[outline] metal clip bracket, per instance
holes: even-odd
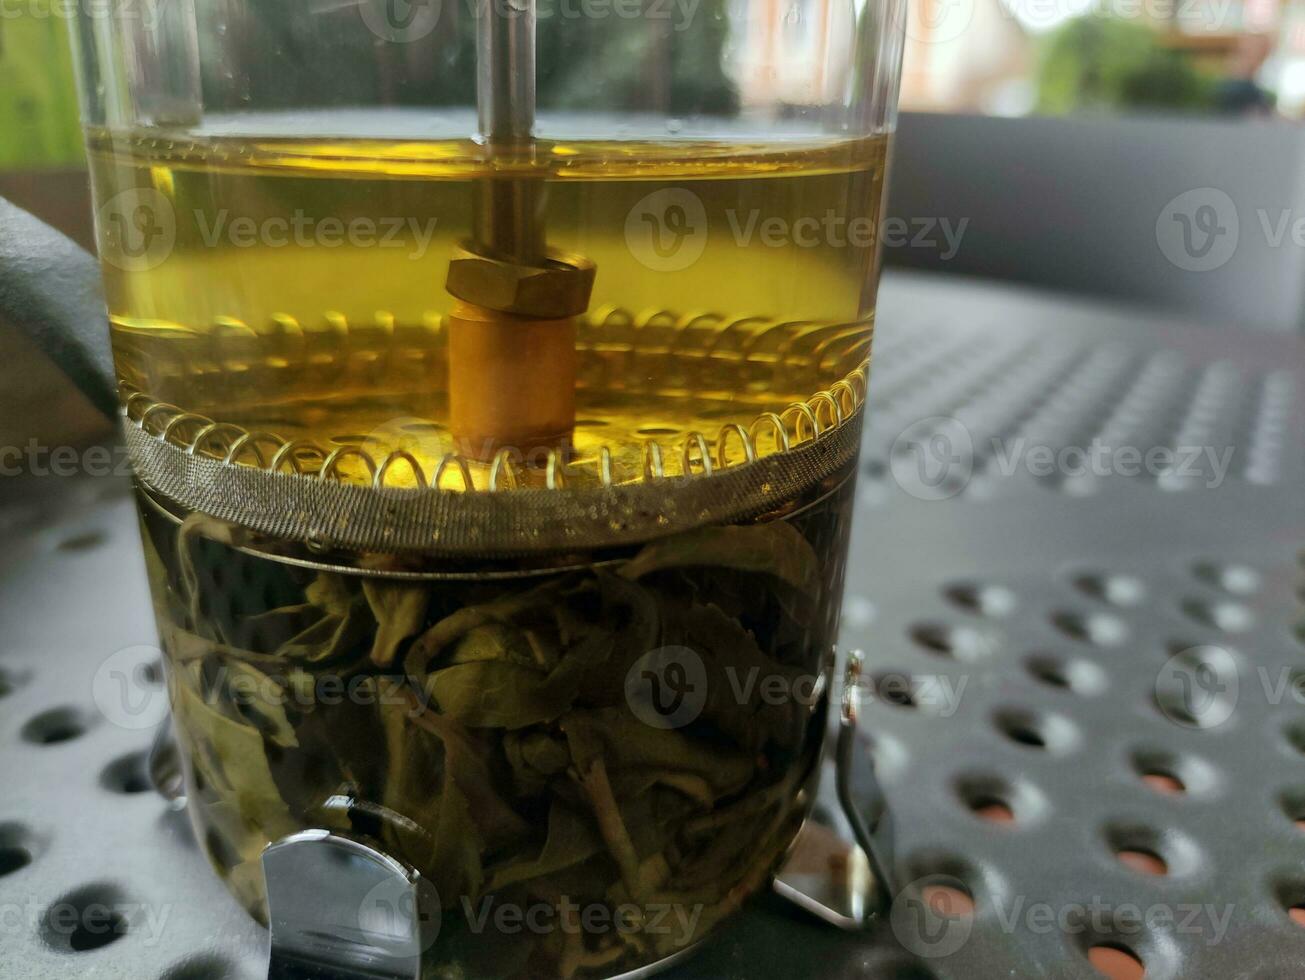
[[[266,882],[271,949],[267,980],[420,980],[422,954],[433,944],[439,921],[438,898],[416,870],[388,854],[367,839],[316,828],[295,834],[267,846],[261,858]]]
[[[812,813],[802,827],[789,858],[775,879],[775,892],[840,929],[860,929],[890,904],[894,889],[891,877],[893,848],[891,815],[884,795],[874,773],[874,763],[864,739],[856,732],[863,655],[854,650],[849,656],[843,679],[843,692],[832,754],[823,760]]]

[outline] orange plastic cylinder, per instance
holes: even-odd
[[[486,461],[503,449],[517,450],[527,465],[541,465],[550,450],[564,453],[569,449],[575,420],[576,330],[575,319],[539,320],[490,310],[458,300],[448,316],[450,413],[454,438],[462,455]]]

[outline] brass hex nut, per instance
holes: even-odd
[[[552,249],[547,250],[543,265],[525,265],[479,253],[466,243],[461,243],[455,250],[450,262],[446,282],[446,290],[456,298],[492,310],[540,319],[559,319],[583,314],[588,308],[596,271],[594,263],[585,257]]]

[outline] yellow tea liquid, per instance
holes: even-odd
[[[488,160],[476,143],[162,137],[98,132],[89,139],[115,355],[122,380],[151,398],[212,419],[331,447],[358,444],[384,451],[402,445],[425,463],[448,451],[448,360],[441,319],[452,303],[443,286],[454,245],[472,234],[472,208],[482,181],[526,176],[544,181],[543,219],[549,245],[593,259],[598,271],[589,314],[581,330],[576,446],[581,462],[605,445],[613,455],[616,483],[638,476],[642,443],[661,440],[672,468],[678,444],[697,431],[712,444],[724,424],[742,424],[827,389],[866,362],[873,326],[876,247],[874,232],[881,191],[887,137],[761,149],[747,145],[656,143],[541,143],[531,160]],[[485,391],[485,399],[512,399],[522,393]]]

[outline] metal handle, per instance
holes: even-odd
[[[786,865],[780,870],[773,885],[776,893],[833,925],[848,930],[862,929],[877,913],[887,908],[895,891],[891,877],[893,846],[891,817],[884,794],[874,774],[873,760],[857,732],[857,711],[862,661],[859,651],[850,653],[844,677],[844,688],[833,752],[822,764],[812,812],[801,831]]]
[[[438,897],[414,868],[388,854],[367,839],[316,828],[295,834],[270,845],[263,853],[271,944],[267,980],[420,980],[422,955],[433,944],[439,921]]]
[[[857,736],[858,714],[863,657],[860,651],[850,651],[846,670],[836,753],[837,790],[839,799],[859,844],[863,849],[870,864],[872,873],[886,899],[897,892],[892,883],[893,825],[886,797],[875,775],[873,758]]]

